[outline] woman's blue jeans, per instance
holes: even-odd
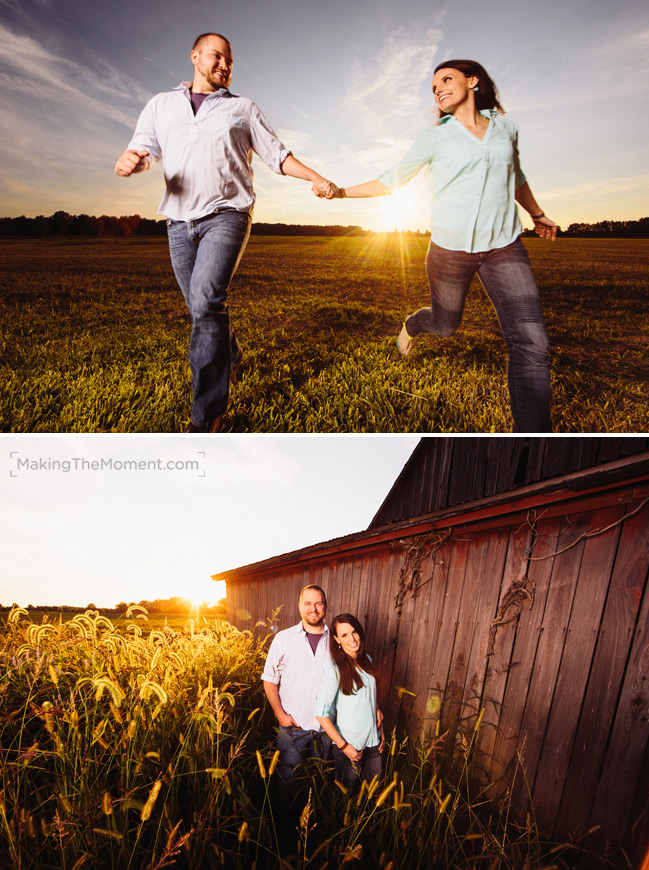
[[[426,332],[448,337],[455,332],[460,323],[467,293],[473,276],[477,272],[498,316],[508,350],[508,383],[515,432],[551,432],[548,341],[538,288],[523,243],[518,239],[506,247],[485,252],[471,253],[444,249],[431,242],[425,263],[431,290],[431,307],[420,309],[406,319],[406,330],[411,337]]]
[[[366,747],[359,762],[352,762],[347,755],[334,744],[333,747],[335,780],[343,785],[352,793],[356,793],[364,780],[370,783],[375,776],[381,777],[382,759],[378,746]]]
[[[214,420],[224,414],[227,407],[230,378],[231,362],[238,348],[236,337],[230,323],[227,299],[228,289],[244,250],[250,233],[251,216],[247,213],[233,210],[220,210],[214,214],[192,221],[167,220],[168,239],[173,269],[191,316],[192,330],[189,348],[189,360],[192,377],[193,397],[191,423],[207,431]]]

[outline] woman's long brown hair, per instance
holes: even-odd
[[[434,72],[437,73],[440,69],[449,68],[455,69],[463,73],[467,78],[474,76],[479,79],[475,96],[475,105],[478,110],[489,109],[495,109],[500,112],[504,113],[495,84],[483,66],[476,61],[464,59],[460,60],[451,60],[438,64]]]
[[[363,684],[359,668],[372,676],[376,676],[376,670],[365,651],[365,641],[363,628],[356,617],[348,613],[344,613],[335,617],[330,627],[330,649],[332,659],[338,671],[340,688],[343,694],[352,696]],[[347,623],[359,634],[360,644],[356,659],[349,656],[343,649],[335,637],[338,625]]]

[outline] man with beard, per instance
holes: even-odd
[[[194,70],[193,82],[184,82],[172,91],[155,95],[142,111],[128,149],[118,158],[114,171],[123,178],[146,170],[158,160],[163,159],[166,190],[158,211],[166,216],[172,265],[193,322],[188,356],[192,375],[193,403],[187,432],[218,432],[227,407],[229,384],[243,355],[230,323],[227,299],[229,286],[248,240],[254,201],[252,161],[253,150],[274,172],[309,181],[332,196],[338,189],[287,151],[255,103],[228,90],[232,74],[232,46],[222,34],[204,33],[197,38],[190,55]]]
[[[329,631],[324,622],[327,608],[325,593],[319,586],[309,585],[302,589],[297,602],[302,622],[278,633],[271,643],[262,677],[265,692],[277,719],[279,727],[276,747],[280,753],[277,769],[280,791],[285,791],[304,756],[328,758],[331,750],[331,740],[323,731],[314,713],[318,691],[323,681],[325,669],[330,666]]]

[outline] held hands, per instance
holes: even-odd
[[[148,151],[126,150],[118,159],[113,170],[122,177],[127,177],[134,173],[138,173],[149,168]]]
[[[534,232],[542,238],[556,240],[557,228],[558,230],[557,224],[549,218],[544,215],[537,219],[533,219],[534,225]]]
[[[333,182],[326,180],[321,180],[323,181],[313,183],[312,188],[313,193],[320,198],[324,198],[329,200],[335,198],[343,198],[344,196],[342,189],[337,187]]]

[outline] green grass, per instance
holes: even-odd
[[[224,432],[508,432],[512,425],[506,386],[506,351],[496,316],[477,280],[470,292],[461,329],[450,339],[421,338],[406,362],[397,352],[394,339],[406,314],[429,302],[423,261],[428,240],[414,237],[312,238],[252,236],[231,290],[231,311],[245,354],[241,378],[232,390]],[[3,312],[1,321],[3,386],[0,408],[0,429],[17,432],[175,432],[184,430],[190,411],[190,380],[186,354],[191,325],[170,267],[165,239],[106,239],[92,240],[1,241]],[[562,239],[553,244],[534,239],[525,241],[541,289],[551,345],[554,428],[566,432],[649,432],[647,282],[649,241]]]

